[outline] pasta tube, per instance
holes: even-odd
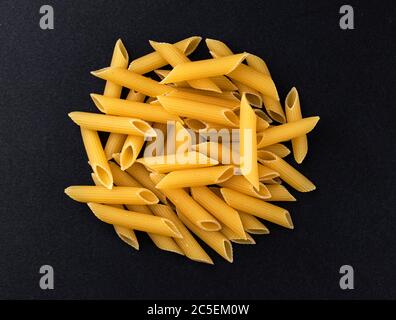
[[[126,170],[128,168],[134,163],[142,148],[144,143],[144,137],[140,136],[130,135],[128,135],[122,148],[120,155],[120,160],[121,168],[122,170]]]
[[[269,234],[269,231],[267,227],[258,220],[255,216],[239,211],[240,218],[242,222],[245,231],[251,234]]]
[[[266,186],[269,191],[271,195],[271,197],[265,200],[268,201],[296,201],[296,198],[292,195],[289,192],[283,185],[278,185],[274,184],[276,185],[266,185]]]
[[[221,231],[221,233],[225,236],[232,242],[239,244],[254,244],[256,243],[252,237],[247,233],[245,233],[244,237],[239,237],[238,234],[237,234],[229,228],[227,226],[223,225]]]
[[[271,152],[275,154],[281,158],[283,158],[290,154],[291,153],[289,148],[288,148],[284,145],[279,143],[275,143],[277,144],[270,145],[262,148],[257,151],[258,157],[259,158],[262,151],[267,151]],[[261,137],[262,136],[258,137],[261,138]]]
[[[278,177],[279,177],[279,173],[261,164],[258,164],[258,171],[259,179],[260,181],[265,180],[272,179]]]
[[[258,189],[254,188],[252,184],[243,176],[235,176],[226,181],[218,184],[222,187],[225,187],[248,195],[251,196],[262,199],[267,199],[271,197],[271,195],[268,189],[264,184],[260,182],[259,184],[259,188]]]

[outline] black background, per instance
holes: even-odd
[[[0,221],[0,298],[119,298],[142,299],[191,298],[214,299],[259,299],[310,298],[327,299],[396,298],[395,191],[395,99],[393,94],[395,82],[395,6],[390,2],[347,1],[355,8],[355,30],[344,31],[339,28],[340,1],[136,1],[2,1],[0,5],[0,168],[1,213]],[[108,66],[115,41],[122,38],[132,59],[149,52],[148,39],[172,42],[192,35],[198,35],[223,40],[237,52],[248,51],[261,56],[267,61],[282,98],[293,85],[299,89],[304,115],[319,115],[321,119],[313,134],[309,135],[310,153],[300,169],[319,186],[316,192],[297,196],[299,201],[286,206],[291,212],[296,229],[291,231],[271,226],[271,235],[258,237],[256,246],[234,246],[234,264],[229,264],[211,252],[215,266],[202,265],[156,249],[145,235],[139,234],[141,250],[137,252],[120,242],[110,226],[98,222],[85,206],[68,199],[62,190],[69,185],[90,183],[89,171],[78,128],[66,115],[70,110],[96,111],[89,97],[90,92],[102,93],[104,82],[91,76],[89,71]],[[55,272],[55,290],[45,292],[39,288],[39,267],[45,264],[53,265]],[[355,268],[355,290],[343,291],[339,288],[339,267],[346,263]],[[55,12],[55,29],[44,31],[39,28],[39,7],[44,4],[52,5]],[[205,45],[201,44],[200,53],[192,57],[206,57]]]

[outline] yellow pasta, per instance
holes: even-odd
[[[175,238],[176,242],[183,251],[186,256],[192,260],[204,263],[213,264],[212,260],[202,248],[192,235],[169,206],[157,204],[158,205],[152,205],[151,208],[155,215],[168,219],[173,222],[178,229],[182,236],[182,238]]]
[[[223,164],[239,164],[239,151],[236,151],[232,148],[230,148],[226,145],[220,143],[209,141],[210,142],[205,142],[198,144],[192,146],[192,150],[200,153],[205,155],[210,158],[215,159]]]
[[[163,84],[199,79],[203,79],[213,77],[230,74],[233,70],[237,68],[247,56],[249,54],[243,53],[233,55],[216,59],[209,59],[185,63],[177,65],[161,82]]]
[[[196,201],[223,224],[229,228],[237,235],[239,239],[246,239],[246,235],[244,231],[242,223],[239,216],[238,212],[232,208],[228,205],[220,198],[208,188],[204,186],[200,187],[192,187],[191,192],[193,199]]]
[[[167,173],[172,171],[199,168],[208,167],[213,166],[218,164],[218,161],[209,158],[202,154],[193,151],[183,154],[170,155],[151,157],[140,158],[136,161],[142,164],[151,171],[158,173]]]
[[[154,97],[156,96],[165,94],[173,90],[172,87],[167,86],[159,83],[151,78],[145,77],[141,75],[128,70],[116,67],[109,67],[90,72],[91,74],[101,79],[113,82],[119,85],[142,93],[148,96]]]
[[[258,164],[258,171],[259,179],[260,181],[265,180],[271,179],[279,177],[279,173],[261,164]]]
[[[222,57],[226,56],[233,55],[233,53],[229,47],[224,43],[220,41],[214,39],[210,39],[208,37],[205,41],[208,48],[211,53],[215,53],[217,56]]]
[[[277,144],[270,145],[262,148],[257,151],[258,157],[259,158],[262,151],[269,151],[275,154],[281,158],[283,158],[290,154],[290,149],[285,146],[285,145],[279,143],[275,143]],[[261,138],[261,137],[262,136],[258,137]]]
[[[236,210],[240,210],[273,223],[277,224],[290,229],[294,228],[289,212],[287,210],[264,201],[227,188],[221,188],[221,192],[225,201],[232,207],[236,209]]]
[[[306,118],[293,122],[269,128],[264,131],[257,134],[257,148],[261,148],[292,139],[293,138],[300,136],[309,132],[315,127],[320,118],[316,116]]]
[[[295,87],[293,87],[288,94],[285,101],[286,118],[288,123],[296,121],[302,119],[300,104],[299,96],[297,91]],[[300,136],[296,137],[291,140],[294,158],[296,162],[300,164],[304,159],[308,151],[308,146],[307,137],[305,134]]]
[[[132,61],[128,69],[137,73],[142,74],[150,72],[154,70],[163,67],[169,63],[164,59],[161,56],[158,52],[153,52]],[[201,41],[201,37],[194,36],[182,40],[174,44],[177,48],[183,52],[186,56],[190,55],[196,48]]]
[[[241,101],[240,122],[240,155],[241,163],[240,168],[241,172],[250,183],[258,190],[260,186],[259,187],[259,182],[257,160],[257,156],[256,127],[256,116],[254,112],[248,103],[244,94]]]
[[[249,55],[246,59],[247,64],[251,67],[257,71],[269,76],[271,76],[271,75],[267,66],[263,59],[255,55],[251,54],[249,54]]]
[[[262,118],[264,120],[269,124],[271,124],[273,121],[265,112],[260,109],[255,109],[254,111],[258,117]]]
[[[107,204],[138,204],[142,205],[147,204],[153,204],[158,203],[159,199],[150,191],[144,188],[128,187],[113,187],[111,190],[101,186],[71,186],[65,189],[65,193],[71,198],[76,201],[83,202],[97,202]]]
[[[162,106],[158,105],[144,103],[108,97],[101,95],[95,94],[91,94],[91,98],[92,98],[97,108],[102,112],[111,115],[121,116],[133,118],[138,118],[143,120],[163,123],[167,123],[167,121],[178,121],[183,122],[180,118],[166,111]]]
[[[182,90],[183,92],[187,92],[195,94],[224,99],[231,100],[239,106],[240,100],[237,96],[237,93],[234,91],[224,91],[221,93],[212,92],[212,91],[199,90],[191,88],[181,88],[177,87],[171,92],[167,95],[171,95],[175,90]]]
[[[68,114],[71,119],[77,124],[81,127],[88,129],[93,130],[108,132],[112,132],[126,134],[146,136],[150,137],[154,137],[156,134],[152,127],[146,122],[142,120],[138,119],[97,114],[85,112],[72,112]]]
[[[126,170],[128,168],[134,163],[138,156],[143,146],[144,142],[144,137],[140,136],[128,135],[122,148],[120,155],[120,162],[122,170]]]
[[[227,226],[223,225],[221,231],[222,234],[227,237],[227,239],[231,241],[232,242],[239,244],[254,244],[256,243],[252,237],[247,233],[244,234],[244,237],[241,237],[229,228]]]
[[[217,231],[211,231],[209,232],[198,227],[191,222],[185,215],[185,211],[181,209],[177,209],[177,214],[180,219],[187,227],[190,230],[210,247],[230,263],[234,262],[233,261],[233,252],[231,243],[221,232]]]
[[[266,185],[278,185],[282,184],[282,180],[278,177],[274,178],[266,179],[264,179],[260,181]]]
[[[218,221],[211,215],[202,207],[183,189],[163,189],[162,191],[165,195],[174,205],[182,211],[191,222],[199,228],[208,231],[218,231],[221,227]],[[164,176],[160,174],[150,174],[150,177],[154,183],[158,184]]]
[[[251,234],[269,234],[269,231],[267,227],[258,220],[255,216],[239,211],[240,218],[242,222],[245,231]]]
[[[270,198],[271,194],[267,188],[264,184],[260,182],[259,184],[259,188],[258,189],[254,188],[252,184],[243,176],[235,176],[222,183],[218,183],[221,187],[225,187],[248,195],[251,196],[262,199],[266,199]]]
[[[167,96],[159,96],[158,99],[162,106],[169,112],[179,116],[189,117],[197,119],[200,119],[215,123],[220,124],[231,127],[238,127],[239,123],[239,119],[238,118],[233,111],[226,107],[222,107],[217,105],[208,104],[190,100],[178,98]]]
[[[221,183],[231,178],[234,170],[233,166],[215,166],[213,167],[191,169],[174,171],[167,174],[156,186],[156,188],[161,189],[168,189],[189,187],[193,187],[202,186]]]
[[[268,201],[296,201],[296,200],[283,185],[266,185],[267,188],[271,195],[271,197],[265,200]]]
[[[106,205],[89,202],[88,206],[98,219],[104,222],[121,226],[131,229],[147,232],[149,232],[165,236],[177,238],[181,238],[182,236],[174,224],[169,220],[164,218],[121,209]]]
[[[151,141],[147,141],[144,151],[144,155],[148,155],[155,156],[165,155],[166,151],[167,143],[167,125],[162,123],[155,123],[151,126],[156,130],[157,136],[153,138],[151,138]]]
[[[271,96],[262,95],[262,100],[265,108],[270,117],[276,121],[280,123],[285,123],[286,121],[285,115],[282,107],[279,100],[276,99]]]
[[[192,61],[186,57],[181,50],[180,50],[175,46],[171,44],[167,43],[159,43],[154,41],[150,41],[150,45],[173,67],[175,67],[180,64]],[[217,92],[221,92],[221,90],[214,82],[209,79],[197,79],[195,80],[191,80],[187,81],[190,86],[196,89],[207,90]]]
[[[234,80],[233,82],[236,86],[241,97],[244,93],[249,104],[255,106],[253,107],[261,108],[262,106],[262,99],[260,93],[256,90],[253,89],[238,81]]]
[[[270,152],[264,151],[261,156],[260,161],[262,163],[266,166],[274,170],[279,173],[281,179],[295,189],[301,192],[308,192],[312,191],[316,189],[315,185],[307,178],[295,169],[282,159]]]
[[[81,128],[81,134],[86,152],[91,166],[97,178],[101,185],[105,186],[107,189],[111,189],[113,185],[113,179],[106,157],[100,140],[97,132],[89,129]]]

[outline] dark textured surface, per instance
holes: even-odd
[[[40,1],[4,1],[0,1],[0,102],[2,114],[0,118],[1,211],[0,216],[0,298],[126,298],[137,299],[160,298],[252,298],[256,299],[311,298],[396,298],[395,189],[395,107],[392,92],[395,81],[395,5],[384,2],[354,2],[356,30],[342,32],[338,26],[340,1],[122,1],[51,1],[55,11],[55,30],[43,31],[38,26]],[[147,40],[175,41],[192,35],[222,39],[237,51],[247,50],[263,57],[268,63],[282,98],[293,84],[299,88],[304,115],[320,115],[321,121],[310,138],[310,154],[300,169],[318,185],[317,192],[297,196],[299,201],[289,205],[296,229],[291,231],[271,226],[271,236],[258,237],[256,246],[235,246],[235,263],[229,264],[211,252],[216,264],[212,266],[201,265],[156,249],[146,236],[139,234],[141,249],[138,253],[120,242],[110,226],[98,222],[84,205],[72,201],[63,194],[64,186],[89,183],[89,172],[78,128],[66,116],[72,110],[95,111],[88,93],[103,91],[103,82],[92,77],[88,72],[108,65],[115,40],[121,36],[132,58],[150,52]],[[339,266],[350,263],[355,269],[355,290],[345,292],[338,288]],[[41,291],[38,285],[39,266],[49,264],[55,268],[55,291]]]

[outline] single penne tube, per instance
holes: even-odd
[[[205,41],[206,44],[210,52],[211,52],[215,53],[217,57],[222,57],[226,56],[233,55],[233,53],[231,49],[224,43],[218,40],[207,38]]]
[[[222,187],[225,187],[254,197],[262,199],[266,199],[270,198],[271,195],[267,188],[264,184],[260,182],[259,184],[259,188],[255,189],[251,183],[243,176],[233,176],[232,178],[227,180],[227,181],[221,183],[217,183]]]
[[[170,113],[180,116],[203,120],[218,124],[224,125],[230,127],[238,127],[239,123],[239,119],[238,118],[233,111],[226,107],[222,107],[217,105],[210,104],[184,99],[167,96],[159,96],[158,99],[162,106]]]
[[[222,225],[221,233],[229,240],[232,242],[239,244],[254,244],[256,243],[252,237],[247,233],[245,231],[244,237],[241,237],[236,233],[225,225]]]
[[[199,79],[203,79],[208,78],[229,74],[242,63],[243,60],[245,60],[248,54],[243,53],[233,55],[216,59],[209,59],[190,62],[185,63],[177,65],[161,82],[163,84]]]
[[[110,81],[119,85],[142,93],[148,96],[154,97],[156,96],[165,94],[173,90],[172,87],[167,86],[159,83],[153,79],[149,78],[128,70],[116,67],[109,67],[90,72],[91,74],[101,79],[105,80]]]
[[[262,151],[269,151],[275,154],[281,158],[283,158],[290,154],[291,153],[290,149],[285,146],[286,145],[279,143],[275,143],[277,144],[270,145],[262,148],[257,151],[258,157],[259,158]],[[261,138],[261,137],[262,136],[258,137]]]
[[[279,157],[272,153],[268,151],[263,151],[259,160],[263,165],[264,165],[274,170],[279,173],[280,178],[285,182],[298,191],[303,192],[308,192],[312,191],[316,189],[315,185],[307,178],[290,165],[285,161]]]
[[[115,163],[111,161],[109,161],[109,165],[113,176],[115,186],[131,187],[142,188],[143,186],[135,179],[125,171],[121,170],[120,166],[119,166]]]
[[[259,109],[255,109],[254,111],[258,117],[262,118],[264,120],[269,124],[271,124],[273,121],[263,110]]]
[[[108,162],[107,161],[98,133],[95,131],[84,128],[80,128],[83,142],[87,155],[90,165],[96,176],[100,184],[110,190],[113,186],[113,179]]]
[[[156,186],[157,189],[169,189],[178,188],[193,187],[202,186],[221,183],[229,179],[233,176],[234,167],[229,165],[230,166],[215,166],[211,167],[203,168],[180,170],[174,171],[167,174]]]
[[[244,94],[241,101],[240,118],[240,162],[241,160],[240,169],[242,174],[253,186],[258,191],[260,187],[259,182],[257,160],[257,151],[256,128],[256,115],[251,107],[247,101],[246,97]]]
[[[142,164],[152,172],[161,173],[167,173],[172,171],[190,169],[208,167],[213,166],[218,164],[218,161],[209,158],[204,155],[197,152],[192,151],[184,154],[177,154],[161,156],[151,157],[146,157],[137,159],[137,162]]]
[[[263,219],[276,224],[283,226],[290,229],[294,228],[289,212],[285,209],[266,202],[262,200],[252,197],[231,189],[225,188],[220,188],[221,192],[226,203],[237,210],[240,210],[247,213]]]
[[[171,70],[159,69],[153,71],[158,76],[161,81],[169,74]],[[177,88],[178,89],[186,89],[191,88],[189,84],[185,81],[183,81],[172,84],[169,85]],[[211,92],[210,90],[209,92]]]
[[[137,250],[139,250],[139,243],[136,236],[135,232],[131,229],[126,228],[121,226],[113,225],[115,231],[118,236],[121,240]],[[91,173],[91,177],[94,182],[96,186],[100,186],[101,184],[95,173]],[[117,208],[123,209],[123,205],[112,205]]]
[[[114,187],[110,190],[104,187],[100,186],[71,186],[65,189],[65,193],[71,198],[76,201],[81,202],[96,202],[106,204],[137,204],[141,205],[148,204],[154,204],[159,202],[158,198],[149,190],[144,188],[130,187]]]
[[[208,188],[204,186],[200,187],[191,187],[191,194],[193,198],[197,202],[210,213],[220,222],[228,227],[237,235],[239,239],[246,239],[246,235],[244,231],[242,223],[239,216],[238,212],[228,205],[220,198]]]
[[[239,211],[240,218],[242,222],[245,231],[251,234],[269,234],[269,229],[259,220],[254,216],[243,212]]]
[[[91,97],[95,104],[98,109],[103,113],[111,115],[128,117],[133,118],[138,118],[146,121],[150,121],[162,123],[167,123],[167,121],[182,121],[179,117],[165,110],[161,105],[157,105],[145,103],[130,101],[123,99],[112,98],[97,94],[91,94]]]
[[[186,256],[187,257],[194,261],[210,264],[214,264],[212,260],[195,239],[190,232],[180,220],[174,212],[170,207],[165,205],[157,204],[150,207],[156,216],[159,216],[168,219],[173,222],[181,234],[183,238],[175,238],[176,242],[183,251]]]
[[[131,62],[129,66],[129,70],[136,72],[134,73],[142,74],[150,72],[154,70],[163,67],[169,63],[157,52],[153,52],[146,55],[136,59]],[[182,40],[174,44],[177,48],[183,52],[186,56],[190,55],[197,47],[201,40],[201,37],[197,36],[193,36]]]
[[[150,232],[146,233],[155,245],[157,247],[162,250],[182,255],[184,255],[183,251],[178,245],[175,240],[181,238],[173,238],[169,236],[166,236]],[[152,210],[148,206],[142,205],[126,205],[127,209],[130,211],[144,214],[149,215],[154,215]],[[180,233],[182,235],[178,227],[175,225],[177,229]]]
[[[177,89],[167,94],[167,96],[184,99],[196,101],[213,105],[216,105],[232,109],[239,107],[239,101],[222,98],[214,96],[209,96],[184,90],[185,89]]]
[[[269,191],[271,195],[271,197],[265,200],[268,201],[296,201],[296,198],[292,195],[289,192],[283,185],[278,185],[274,184],[276,185],[266,185],[266,186]]]
[[[231,80],[224,76],[219,76],[215,77],[211,77],[210,80],[215,83],[216,86],[220,88],[220,90],[225,91],[233,91],[237,90],[237,87],[233,84]]]
[[[249,55],[246,59],[246,61],[248,65],[249,66],[257,71],[269,76],[271,76],[270,72],[264,60],[256,55],[250,54]]]
[[[155,184],[152,181],[150,177],[150,172],[146,169],[144,165],[135,162],[132,166],[126,169],[125,171],[137,181],[145,188],[153,192],[161,201],[163,203],[167,204],[167,201],[165,195],[159,190],[155,188]],[[120,165],[120,156],[118,155],[114,155],[114,160],[118,163],[116,164]]]
[[[167,198],[178,208],[182,211],[191,222],[199,228],[208,231],[215,231],[220,230],[221,226],[217,220],[200,205],[183,189],[163,189],[162,191]],[[158,184],[165,175],[151,173],[150,177],[155,184]]]
[[[182,209],[178,208],[176,209],[178,216],[182,222],[186,225],[188,229],[203,241],[210,247],[226,260],[231,263],[233,262],[233,252],[231,243],[221,232],[217,231],[211,231],[209,232],[200,228],[195,225],[185,216],[185,212]]]
[[[209,141],[210,142],[205,142],[197,144],[192,146],[192,150],[200,153],[206,155],[206,156],[215,160],[225,165],[232,164],[239,164],[239,152],[234,150],[231,145],[227,145],[215,142]]]
[[[180,64],[185,63],[191,62],[183,52],[173,45],[168,43],[161,43],[153,41],[150,41],[150,44],[156,52],[158,52],[173,68]],[[186,82],[191,86],[196,89],[206,90],[211,91],[217,92],[221,92],[221,90],[214,82],[209,79],[198,79],[194,80],[190,80]]]
[[[134,163],[138,156],[143,146],[144,142],[144,137],[140,136],[128,135],[127,139],[126,139],[121,151],[120,156],[120,160],[121,168],[122,170],[126,170],[128,168]]]
[[[112,132],[126,134],[146,136],[151,137],[155,137],[156,134],[152,127],[146,122],[142,120],[138,119],[106,115],[84,112],[72,112],[68,114],[71,119],[77,124],[81,127],[88,129],[93,130],[108,132]]]
[[[234,80],[233,82],[238,89],[238,91],[242,97],[244,93],[249,104],[255,106],[253,107],[261,108],[262,106],[262,100],[261,95],[258,91],[253,89],[238,81]]]
[[[270,117],[274,120],[280,123],[285,123],[286,121],[285,113],[284,112],[279,100],[275,99],[274,98],[270,96],[262,95],[262,99],[265,109]]]
[[[268,179],[264,179],[260,181],[266,185],[266,186],[269,185],[278,185],[282,184],[282,180],[278,177],[275,178]]]
[[[117,208],[107,205],[89,202],[88,205],[91,210],[99,220],[110,224],[117,225],[136,230],[154,233],[170,237],[179,238],[182,236],[174,224],[169,220],[161,217],[145,214]]]
[[[287,123],[269,128],[264,131],[257,134],[257,148],[261,148],[281,142],[289,140],[296,137],[300,136],[309,132],[315,127],[320,118],[317,116],[312,117],[308,117],[294,122]]]
[[[259,132],[263,131],[269,127],[269,123],[262,118],[260,117],[256,114],[256,131]]]
[[[299,95],[296,88],[294,86],[287,95],[285,102],[285,108],[287,121],[288,123],[300,120],[302,119],[301,109],[300,104]],[[300,136],[296,137],[291,140],[294,158],[297,163],[302,163],[307,154],[308,150],[308,144],[307,137],[305,134]]]
[[[279,173],[278,173],[272,169],[269,168],[259,163],[258,166],[258,171],[259,179],[260,181],[265,180],[271,179],[279,177]]]

